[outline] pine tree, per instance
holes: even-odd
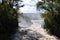
[[[49,33],[52,35],[54,35],[58,37],[59,39],[60,37],[60,7],[59,3],[60,5],[60,0],[48,0],[50,1],[46,0],[43,0],[42,4],[41,2],[39,2],[37,3],[37,7],[40,8],[47,10],[46,11],[43,15],[42,13],[42,17],[44,18],[44,26],[43,26],[47,31]],[[40,3],[41,3],[41,4],[40,5]]]

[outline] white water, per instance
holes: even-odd
[[[30,37],[29,36],[33,36],[37,38],[38,35],[39,35],[39,37],[38,40],[45,40],[46,39],[47,40],[47,38],[50,38],[48,40],[51,39],[51,40],[56,40],[56,38],[54,36],[51,36],[42,28],[42,26],[44,24],[44,21],[43,18],[42,19],[40,15],[41,15],[41,12],[45,12],[41,10],[40,13],[39,12],[37,12],[37,10],[36,10],[36,3],[38,3],[36,2],[37,0],[33,0],[33,2],[31,3],[32,0],[29,1],[27,0],[27,1],[25,0],[25,2],[24,2],[26,6],[25,7],[22,7],[22,10],[21,11],[26,13],[23,13],[23,16],[19,16],[18,21],[19,21],[19,26],[20,28],[19,28],[19,31],[23,30],[24,32],[26,30],[28,31],[27,34],[22,37],[21,38],[23,38],[23,40],[32,40],[32,39],[29,39]],[[20,33],[16,33],[15,37],[17,37],[14,40],[20,40],[20,36],[21,36]],[[36,39],[33,39],[33,40],[36,40]],[[26,39],[27,37],[28,39]],[[30,35],[33,34],[33,35]],[[36,33],[38,33],[36,34]],[[37,35],[37,34],[39,34]],[[28,38],[29,37],[29,38]]]
[[[53,36],[51,36],[48,34],[47,33],[42,27],[42,25],[44,21],[41,17],[40,14],[41,13],[25,13],[22,15],[24,16],[19,18],[19,23],[20,21],[19,26],[22,28],[18,30],[28,30],[28,29],[33,31],[41,35],[42,35],[42,39],[40,38],[39,40],[45,40],[47,38],[51,38],[49,39],[54,38],[51,40],[55,40],[57,39]]]

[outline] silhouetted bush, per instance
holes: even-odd
[[[11,7],[10,4],[7,3],[7,2],[4,2],[0,3],[0,40],[12,40],[11,37],[15,35],[14,34],[18,28],[18,24],[17,15],[18,14],[16,10]]]

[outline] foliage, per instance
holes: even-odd
[[[35,5],[37,5],[37,8],[38,10],[41,4],[42,7],[44,3],[43,2],[39,2]]]
[[[11,8],[10,4],[7,3],[7,1],[3,1],[5,2],[0,3],[0,40],[12,40],[12,38],[17,30],[18,28],[18,20],[17,17],[18,19],[18,14],[16,9],[13,8],[13,4]]]
[[[46,4],[46,5],[43,5],[43,9],[45,9],[46,11],[44,14],[41,15],[43,16],[45,24],[44,24],[44,28],[48,31],[48,33],[50,33],[51,35],[54,35],[57,36],[58,38],[60,38],[60,9],[59,9],[60,8],[60,5],[59,4],[60,4],[59,2],[60,2],[60,0],[53,0],[53,1],[49,1],[49,2],[46,1],[44,4]],[[41,6],[41,5],[38,5]],[[38,3],[39,4],[39,3]],[[47,6],[46,6],[47,5]]]

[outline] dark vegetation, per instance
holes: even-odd
[[[43,15],[42,13],[42,17],[44,18],[44,24],[45,22],[44,27],[47,31],[49,33],[52,35],[54,35],[59,38],[60,38],[60,7],[59,3],[60,5],[60,0],[48,0],[50,1],[45,0],[47,1],[43,0],[43,2],[39,2],[37,3],[37,7],[40,8],[47,10],[46,11]]]
[[[0,40],[12,40],[12,38],[17,30],[18,28],[18,22],[17,17],[18,19],[18,14],[16,10],[16,9],[13,8],[13,4],[10,2],[7,1],[9,0],[2,0],[2,3],[0,3]],[[10,1],[11,1],[12,0],[10,0]]]

